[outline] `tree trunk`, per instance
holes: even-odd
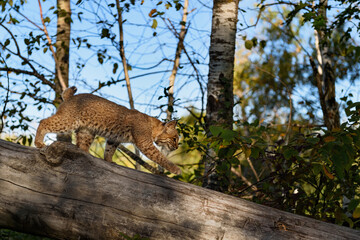
[[[210,125],[218,125],[231,129],[233,122],[233,85],[234,63],[235,47],[236,27],[238,11],[238,0],[214,0],[213,5],[212,27],[210,48],[209,53],[210,60],[209,65],[209,70],[207,90],[206,126],[208,130]],[[220,181],[216,169],[216,157],[212,150],[210,150],[205,161],[205,169],[203,186],[211,189],[220,190],[226,190],[226,186],[219,186]]]
[[[56,58],[55,64],[58,66],[55,66],[55,98],[54,102],[56,107],[62,102],[61,95],[64,89],[62,88],[59,77],[61,77],[65,85],[69,87],[69,69],[70,53],[69,49],[70,45],[71,21],[71,13],[70,0],[57,0],[57,24],[56,43],[55,42],[56,49],[55,59]],[[66,134],[61,133],[57,135],[57,140],[62,141],[71,142],[71,134]]]
[[[324,122],[327,129],[331,131],[332,129],[340,127],[340,122],[339,107],[335,97],[336,96],[335,85],[335,77],[333,67],[331,50],[330,49],[329,35],[326,24],[327,22],[327,12],[328,0],[320,0],[320,5],[318,11],[318,15],[324,20],[325,24],[317,28],[315,34],[315,38],[317,49],[318,54],[317,55],[319,66],[318,71],[314,71],[314,75],[317,82],[318,89],[323,116]],[[316,70],[314,66],[312,70]]]
[[[68,86],[69,82],[69,57],[70,59],[69,52],[70,43],[71,21],[71,13],[70,0],[57,0],[57,23],[56,44],[55,42],[56,50],[55,56],[56,58],[56,64],[59,66],[55,66],[55,70],[56,74],[55,75],[56,95],[55,104],[58,104],[62,102],[61,98],[61,94],[63,90],[59,81],[59,76],[60,74],[66,86]]]
[[[46,148],[41,150],[0,140],[0,227],[51,237],[57,239],[123,239],[127,236],[138,236],[153,239],[195,239],[199,240],[224,239],[359,239],[360,232],[347,228],[326,223],[274,209],[162,176],[153,175],[120,166],[91,156],[70,143],[56,142]]]

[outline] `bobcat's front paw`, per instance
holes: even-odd
[[[180,175],[182,172],[180,168],[176,166],[170,170],[170,172],[176,174],[176,175]]]
[[[46,145],[42,142],[36,142],[35,140],[35,146],[38,148],[44,148]]]

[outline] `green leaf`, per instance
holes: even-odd
[[[212,135],[217,137],[217,136],[221,135],[220,134],[223,130],[223,128],[218,126],[211,126],[209,127],[211,134],[212,132]]]
[[[224,140],[228,141],[232,141],[238,134],[238,133],[230,129],[223,129],[222,134],[221,132],[221,136]]]
[[[249,50],[251,50],[253,46],[253,41],[251,40],[246,40],[245,43],[245,48]]]
[[[343,149],[338,146],[336,146],[331,157],[332,162],[333,161],[336,173],[340,180],[344,178],[344,171],[346,166],[348,162],[348,157],[345,151],[343,151]]]
[[[309,143],[313,145],[317,144],[320,140],[319,138],[308,138],[307,137],[306,142]]]
[[[296,149],[290,148],[286,148],[283,153],[284,156],[286,160],[289,160],[293,157],[298,155],[298,151],[294,150]]]
[[[261,40],[260,42],[260,46],[261,48],[265,48],[266,46],[266,41],[265,40]]]
[[[257,147],[254,147],[250,149],[252,150],[250,156],[251,157],[257,159],[259,157],[261,149]]]
[[[351,211],[352,211],[359,206],[360,202],[360,199],[352,199],[349,204],[348,206],[348,210]]]
[[[50,23],[50,19],[51,18],[48,17],[44,18],[44,23]]]

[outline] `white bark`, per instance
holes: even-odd
[[[214,0],[212,24],[211,40],[209,54],[210,58],[207,92],[206,126],[217,125],[232,129],[233,121],[233,83],[234,65],[235,45],[236,29],[238,10],[238,0]],[[219,185],[220,181],[216,171],[217,161],[214,152],[210,149],[207,155],[208,156],[205,162],[205,169],[203,186],[213,189],[220,190],[227,190]]]

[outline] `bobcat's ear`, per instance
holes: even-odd
[[[177,122],[176,120],[173,120],[168,122],[164,125],[168,128],[176,128]]]

